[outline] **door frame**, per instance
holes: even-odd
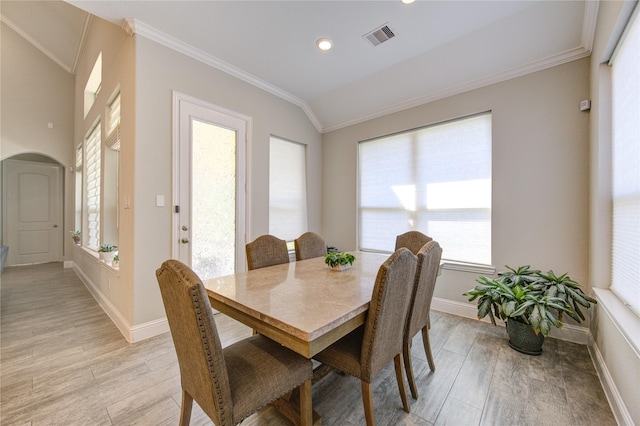
[[[2,165],[1,170],[0,186],[2,191],[0,205],[2,218],[1,223],[2,230],[1,234],[2,244],[8,244],[11,239],[11,234],[16,229],[10,229],[8,215],[8,205],[7,203],[8,191],[11,190],[8,186],[8,167],[10,163],[15,165],[20,169],[20,164],[27,165],[35,165],[55,168],[58,170],[57,177],[57,186],[58,190],[56,202],[56,213],[59,222],[55,235],[55,240],[53,244],[55,252],[53,257],[47,261],[28,263],[33,264],[52,262],[60,262],[64,257],[64,240],[63,235],[65,219],[64,194],[65,182],[64,167],[56,161],[39,161],[31,159],[22,159],[19,155],[6,158],[1,160]],[[6,266],[19,265],[24,265],[24,263],[11,263],[15,255],[15,247],[13,254],[9,253]],[[46,157],[44,154],[34,153],[36,156]]]
[[[238,198],[242,197],[241,203],[236,204],[244,204],[244,211],[236,212],[236,217],[244,219],[244,227],[241,237],[241,241],[237,241],[236,254],[236,272],[246,270],[246,257],[244,247],[247,241],[247,231],[250,227],[250,220],[251,202],[249,197],[251,168],[250,159],[250,153],[252,129],[252,119],[248,116],[242,114],[177,91],[172,90],[173,141],[172,162],[173,186],[172,203],[171,207],[172,213],[172,257],[178,259],[180,252],[180,215],[174,208],[180,204],[180,111],[180,105],[184,102],[208,109],[218,113],[227,115],[245,122],[245,141],[238,140],[238,144],[244,144],[244,171],[237,167],[237,174],[243,173],[244,183],[244,189],[238,192]]]

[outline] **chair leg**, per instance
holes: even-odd
[[[406,374],[410,389],[413,399],[418,399],[418,393],[417,388],[414,377],[414,373],[412,368],[411,355],[411,340],[404,342],[403,347],[403,355]]]
[[[361,381],[363,402],[366,420],[367,426],[375,426],[376,422],[375,417],[373,405],[373,398],[372,387],[370,383],[366,383],[365,381]]]
[[[182,392],[182,397],[180,418],[179,425],[182,426],[189,426],[192,409],[193,402],[193,398],[184,390]]]
[[[434,362],[430,344],[428,327],[424,326],[422,329],[423,344],[424,346],[425,352],[431,371],[435,371],[435,364]]]
[[[300,415],[301,425],[305,426],[312,425],[313,421],[312,396],[312,380],[308,380],[299,386],[300,392]]]
[[[403,376],[401,354],[397,354],[394,358],[394,362],[396,377],[400,394],[402,400],[403,406],[405,412],[410,413],[410,408],[407,397],[406,390],[404,383],[404,378]]]

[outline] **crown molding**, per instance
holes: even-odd
[[[421,96],[412,98],[381,109],[369,114],[346,121],[327,126],[322,129],[322,133],[333,131],[370,120],[439,100],[456,95],[529,74],[589,56],[592,52],[582,47],[579,47],[536,61],[485,77],[467,82],[463,84],[452,86],[442,90],[431,92]]]
[[[590,52],[592,52],[595,35],[600,0],[594,1],[585,1],[585,8],[581,38],[581,46]]]
[[[85,43],[87,38],[92,20],[92,15],[89,13],[85,13],[85,20],[84,18],[82,33],[76,49],[76,54],[73,63],[71,67],[71,73],[75,74],[80,58],[84,50]]]
[[[130,34],[136,34],[142,36],[201,62],[220,70],[252,85],[281,98],[300,107],[305,113],[316,129],[322,133],[322,128],[321,124],[306,101],[263,80],[230,64],[160,31],[140,21],[133,19],[125,19],[123,23],[123,29]]]

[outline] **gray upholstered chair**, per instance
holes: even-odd
[[[296,261],[312,258],[324,256],[327,254],[326,244],[324,238],[318,234],[313,232],[306,232],[296,239],[294,241],[296,257]]]
[[[246,250],[248,269],[252,270],[285,263],[289,263],[289,255],[286,241],[268,234],[259,237],[252,242],[246,245]]]
[[[376,375],[393,359],[395,368],[397,382],[404,410],[410,413],[404,382],[401,359],[403,335],[413,289],[417,264],[417,259],[407,248],[401,248],[390,256],[379,268],[365,324],[317,354],[314,359],[361,380],[362,395],[367,425],[375,425],[375,418],[373,404],[372,383]]]
[[[176,260],[167,260],[156,272],[179,364],[182,390],[180,425],[189,425],[193,400],[197,403],[216,425],[235,425],[262,407],[299,386],[302,424],[311,424],[312,418],[311,388],[312,362],[264,336],[256,335],[222,348],[207,293],[200,279],[189,267]]]
[[[427,242],[432,241],[432,238],[418,231],[408,231],[407,233],[401,234],[396,237],[395,251],[402,247],[406,247],[416,256],[418,252]]]
[[[429,340],[429,313],[442,253],[442,249],[437,242],[432,240],[426,243],[417,254],[418,262],[411,306],[408,315],[403,344],[403,356],[407,377],[413,398],[417,400],[418,396],[411,361],[411,347],[413,338],[418,332],[422,331],[423,344],[425,352],[431,371],[435,371],[435,366]]]

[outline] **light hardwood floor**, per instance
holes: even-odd
[[[169,333],[134,344],[128,344],[73,271],[56,264],[6,268],[1,277],[0,354],[0,425],[178,425],[180,389],[179,369]],[[545,342],[544,353],[538,357],[524,355],[509,349],[504,328],[433,311],[431,337],[437,371],[429,371],[419,335],[414,339],[413,360],[420,396],[418,400],[410,399],[411,415],[403,412],[392,363],[374,381],[375,414],[380,425],[614,425],[615,421],[585,346],[549,339]],[[363,425],[364,421],[359,380],[332,373],[313,386],[314,409],[322,416],[324,425]],[[219,313],[215,319],[225,346],[252,333],[248,328]],[[287,421],[270,406],[244,421],[243,425],[287,425]],[[210,421],[194,403],[192,425],[211,425]]]

